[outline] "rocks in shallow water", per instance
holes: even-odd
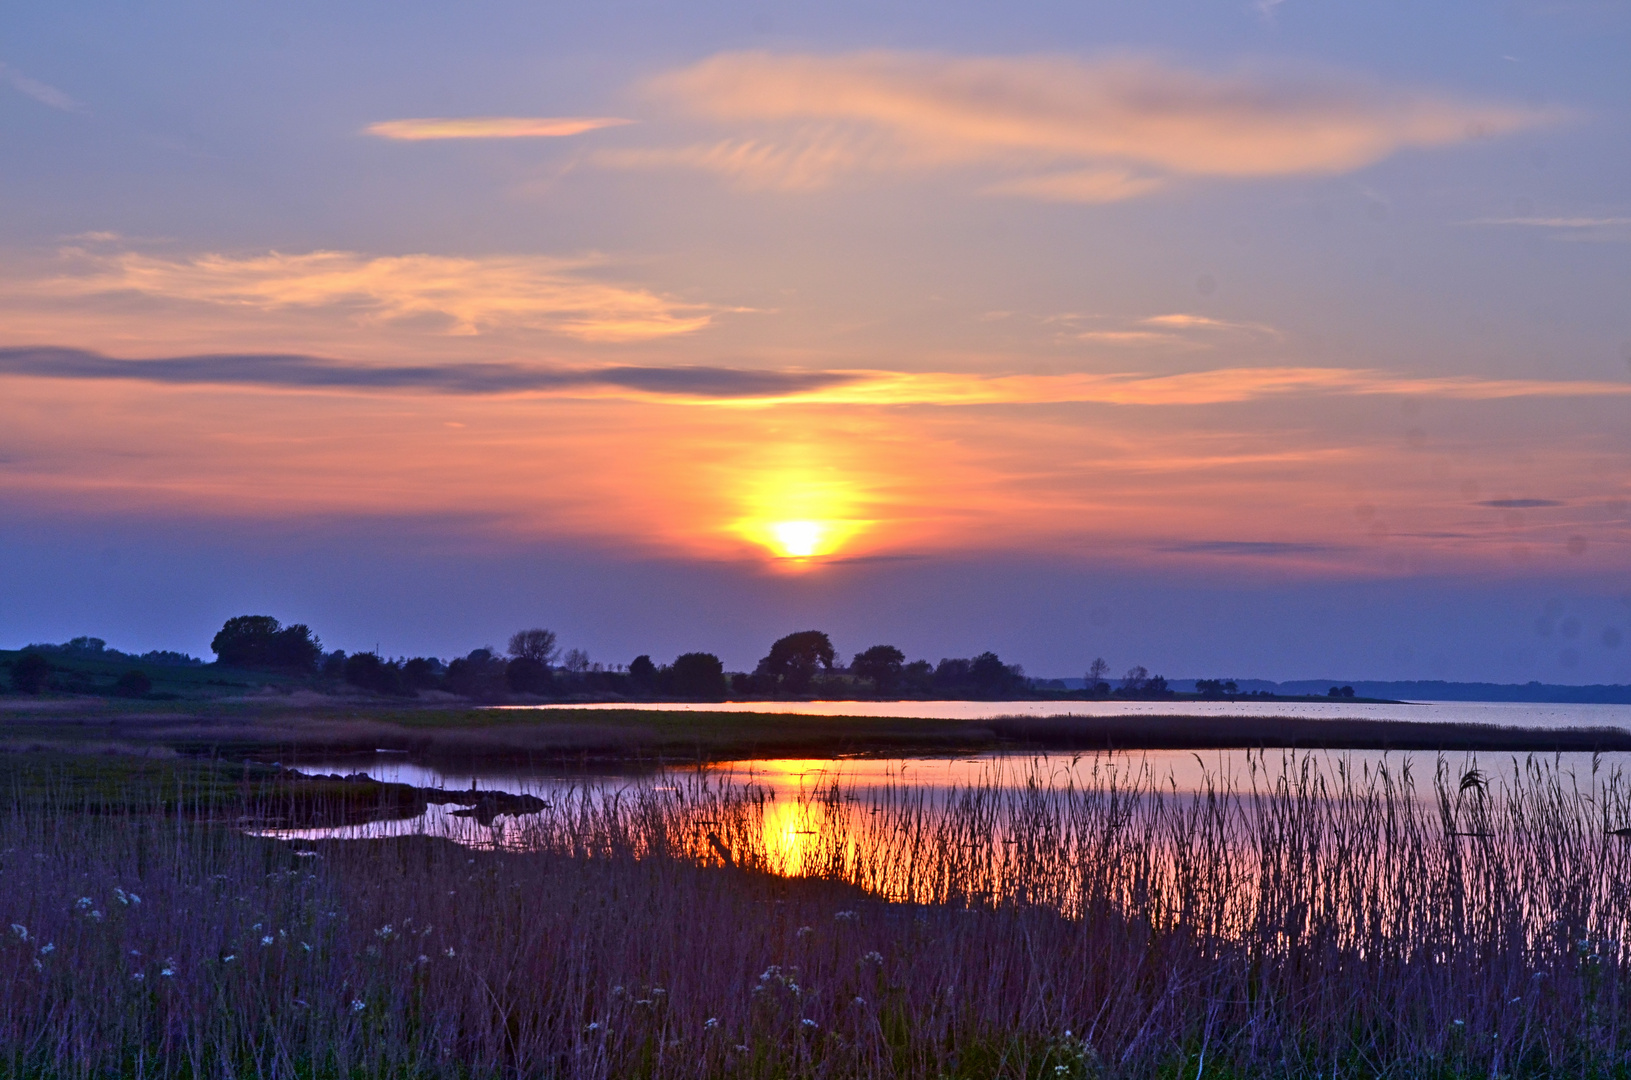
[[[426,794],[428,802],[460,805],[466,808],[450,812],[452,816],[474,818],[479,824],[490,825],[500,815],[516,816],[537,813],[550,805],[536,796],[525,794],[514,794],[492,791],[454,793],[440,792]]]

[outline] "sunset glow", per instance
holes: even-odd
[[[846,654],[885,642],[932,661],[992,649],[1035,674],[1076,675],[1091,656],[1165,672],[1631,681],[1631,327],[1623,300],[1631,236],[1622,37],[1562,8],[1512,21],[1472,6],[1422,26],[1408,56],[1386,46],[1396,24],[1378,10],[1300,4],[993,11],[955,4],[932,26],[901,8],[877,35],[820,7],[781,12],[752,27],[645,6],[635,18],[596,8],[559,25],[541,8],[501,0],[473,15],[427,8],[384,36],[367,9],[279,7],[223,13],[208,37],[173,11],[109,8],[71,32],[49,5],[5,15],[18,48],[0,59],[0,116],[11,139],[0,261],[0,531],[0,604],[20,641],[93,633],[169,649],[171,632],[287,596],[286,621],[332,622],[330,648],[431,651],[550,625],[609,665],[702,648],[751,671],[768,641],[794,628],[823,628]],[[402,642],[383,641],[369,606],[400,613]],[[1440,588],[1439,625],[1411,605]]]

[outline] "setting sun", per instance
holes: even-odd
[[[785,557],[810,557],[817,553],[828,530],[823,523],[815,521],[789,521],[772,523],[768,529]]]

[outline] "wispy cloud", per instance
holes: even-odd
[[[603,261],[592,257],[571,259],[530,256],[445,257],[424,254],[378,257],[339,251],[287,254],[275,252],[245,258],[212,253],[174,260],[136,252],[107,252],[73,249],[65,253],[75,271],[34,281],[23,288],[35,295],[66,298],[128,292],[173,300],[264,309],[333,307],[365,320],[427,319],[446,332],[472,336],[490,328],[519,327],[542,330],[588,341],[617,342],[686,334],[707,326],[720,309],[706,305],[681,302],[640,288],[598,280],[590,275]]]
[[[0,347],[0,374],[60,379],[131,380],[177,385],[231,385],[289,389],[403,390],[465,395],[483,395],[568,393],[577,396],[637,396],[727,399],[795,396],[853,381],[864,376],[842,372],[807,372],[701,367],[651,367],[611,365],[588,368],[555,368],[498,363],[387,366],[343,363],[310,356],[281,354],[219,354],[122,360],[85,350],[56,347]]]
[[[387,139],[405,141],[464,139],[550,138],[571,136],[603,128],[633,124],[633,120],[611,117],[458,117],[454,118],[412,118],[377,122],[365,128],[365,133]]]
[[[1217,405],[1280,397],[1399,395],[1465,400],[1631,396],[1631,383],[1485,379],[1474,377],[1416,377],[1372,370],[1339,368],[1228,368],[1168,375],[1118,374],[1015,375],[997,376],[857,370],[776,370],[706,366],[673,367],[613,365],[574,368],[502,363],[370,365],[288,354],[218,354],[122,360],[86,350],[42,346],[0,347],[0,375],[99,380],[120,379],[179,385],[204,384],[296,389],[401,390],[466,395],[530,394],[546,396],[656,398],[733,405],[971,406],[1075,403],[1156,406]],[[1508,500],[1483,504],[1506,507],[1547,505],[1535,500]]]
[[[1282,336],[1276,328],[1262,323],[1226,320],[1189,313],[1170,313],[1118,322],[1113,327],[1105,328],[1107,317],[1070,314],[1051,316],[1043,321],[1071,327],[1065,336],[1070,340],[1114,346],[1152,346],[1185,349],[1203,349],[1212,347],[1217,341],[1230,336],[1239,337],[1243,335],[1261,338],[1278,338]]]
[[[1222,75],[1181,68],[1154,58],[1128,55],[1092,60],[1057,56],[977,57],[878,51],[834,56],[729,52],[652,80],[651,96],[711,123],[736,129],[723,140],[687,146],[608,152],[599,160],[623,167],[687,166],[724,175],[745,186],[802,190],[824,187],[845,176],[956,168],[985,171],[984,192],[1060,201],[1107,202],[1143,195],[1178,177],[1254,177],[1347,172],[1374,163],[1403,148],[1441,146],[1556,121],[1563,114],[1390,87],[1356,76],[1314,69],[1242,69]]]
[[[46,106],[66,112],[84,112],[83,107],[66,93],[26,75],[10,65],[0,62],[0,78],[19,92]]]

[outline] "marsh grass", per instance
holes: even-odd
[[[0,1071],[9,1076],[356,1077],[888,1077],[1631,1076],[1631,1019],[1625,946],[1631,852],[1610,830],[1631,822],[1627,785],[1616,772],[1575,777],[1548,762],[1516,762],[1504,782],[1443,764],[1419,782],[1403,765],[1358,769],[1340,759],[1256,758],[1250,775],[1182,793],[1149,771],[1094,768],[1085,781],[977,784],[953,791],[827,785],[793,801],[695,776],[635,786],[618,795],[584,789],[532,817],[498,819],[478,849],[421,836],[372,841],[277,841],[178,811],[187,801],[134,795],[120,814],[90,813],[67,780],[14,785],[0,811]],[[799,835],[796,867],[776,837]]]

